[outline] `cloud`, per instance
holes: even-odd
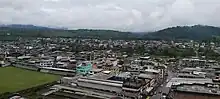
[[[127,31],[153,31],[164,28],[173,26],[182,25],[204,24],[209,25],[220,26],[220,19],[219,21],[220,13],[220,0],[0,0],[0,24],[31,24],[44,26],[59,27],[66,27],[72,29],[84,28],[103,29],[113,29]]]

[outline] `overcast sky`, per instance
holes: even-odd
[[[43,26],[60,27],[64,27],[72,29],[84,28],[99,29],[113,29],[127,31],[153,31],[164,28],[173,26],[182,25],[186,25],[203,24],[207,25],[220,26],[220,0],[0,0],[0,24],[30,24]]]

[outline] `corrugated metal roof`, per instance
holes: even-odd
[[[173,78],[167,83],[166,87],[171,87],[173,85],[188,84],[200,84],[213,83],[212,79],[204,78],[205,79],[197,78]]]
[[[156,75],[146,74],[139,74],[138,77],[148,79],[153,79],[155,76]]]

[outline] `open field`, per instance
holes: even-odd
[[[59,79],[59,77],[55,75],[41,73],[39,72],[31,71],[23,69],[12,67],[0,67],[0,93],[9,92],[13,92],[21,90],[28,88],[34,87],[40,85],[55,81]]]

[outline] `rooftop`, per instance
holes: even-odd
[[[102,79],[106,80],[113,76],[112,74],[106,74],[101,72],[90,76],[89,77],[98,79]]]
[[[128,78],[132,75],[131,74],[130,72],[123,72],[121,73],[115,76],[119,77]]]
[[[145,69],[145,73],[146,72],[159,73],[160,71],[159,70],[151,69]]]
[[[185,68],[181,71],[201,71],[203,69],[201,68]]]
[[[204,78],[173,78],[167,83],[166,87],[171,87],[173,85],[188,84],[205,84],[209,83],[209,84],[213,83],[212,79]]]
[[[220,95],[220,91],[219,88],[210,88],[205,86],[197,85],[181,85],[179,86],[178,86],[176,90],[178,91],[189,92],[197,93],[208,94]]]
[[[153,79],[155,76],[156,75],[146,74],[139,74],[138,77],[148,79]]]
[[[178,75],[176,76],[181,77],[194,78],[205,78],[205,76],[203,75],[197,75],[185,73],[178,73]]]

